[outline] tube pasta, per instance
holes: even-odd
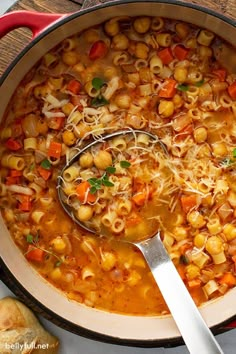
[[[152,58],[150,60],[150,68],[151,72],[153,72],[155,74],[160,74],[162,72],[163,68],[163,64],[161,60],[158,56],[152,56]]]
[[[24,158],[11,155],[4,155],[1,160],[1,162],[2,166],[7,167],[13,169],[19,170],[20,171],[24,169],[25,165],[25,163]]]

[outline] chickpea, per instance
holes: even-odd
[[[160,101],[158,108],[158,112],[161,116],[162,115],[167,118],[171,116],[172,115],[173,115],[175,107],[174,108],[174,103],[171,101],[164,100]]]
[[[104,27],[105,31],[109,36],[113,36],[117,35],[120,31],[120,29],[119,22],[117,21],[111,20],[107,22],[106,22]]]
[[[213,53],[212,54],[212,49],[208,47],[204,46],[199,46],[199,55],[203,58],[211,57]]]
[[[174,76],[175,80],[181,83],[185,82],[187,78],[188,74],[188,72],[187,68],[178,66],[176,68],[175,66],[174,72]]]
[[[69,102],[65,104],[62,108],[62,112],[68,116],[69,116],[73,109],[74,109],[74,105],[71,103]]]
[[[168,33],[158,33],[156,36],[156,40],[159,45],[163,47],[169,47],[171,45],[172,39],[170,34]]]
[[[212,255],[216,255],[222,252],[223,250],[223,243],[221,239],[217,236],[212,236],[208,238],[206,242],[206,248],[207,252],[208,252]]]
[[[64,252],[66,248],[66,244],[64,240],[59,236],[55,238],[51,241],[51,244],[54,250],[55,251],[59,253],[63,253]]]
[[[77,215],[79,220],[85,222],[83,221],[87,221],[91,219],[93,215],[93,208],[91,206],[87,205],[81,205],[78,209]]]
[[[194,136],[195,141],[198,143],[204,143],[202,142],[206,141],[207,137],[207,129],[204,127],[200,127],[196,129],[195,129],[193,134]]]
[[[35,87],[33,92],[35,97],[36,98],[38,99],[42,97],[46,97],[47,95],[51,93],[51,88],[47,85],[39,85]]]
[[[226,144],[222,142],[217,142],[212,145],[213,153],[213,155],[216,157],[221,157],[226,156],[228,152],[227,149]]]
[[[117,260],[115,254],[111,252],[103,252],[101,256],[101,266],[104,271],[110,271],[115,265]]]
[[[196,228],[200,228],[204,226],[206,223],[206,221],[205,221],[203,216],[197,211],[193,211],[189,213],[187,217],[188,222],[190,223],[192,227]]]
[[[89,29],[84,32],[84,37],[87,42],[91,44],[97,41],[100,37],[99,38],[99,33],[94,29]]]
[[[115,35],[112,40],[112,45],[115,50],[126,50],[129,46],[129,41],[128,37],[121,33],[116,35]]]
[[[175,108],[180,108],[183,104],[184,103],[183,99],[179,94],[175,94],[173,98],[173,101]]]
[[[108,167],[112,165],[112,157],[110,153],[106,151],[99,151],[97,155],[94,158],[94,163],[97,168],[100,169],[104,170]]]
[[[149,51],[149,47],[144,43],[142,42],[138,42],[135,47],[135,56],[138,58],[143,59],[147,59]]]
[[[113,78],[115,76],[117,76],[117,68],[113,66],[109,67],[106,67],[104,70],[104,77],[109,80]]]
[[[68,52],[64,52],[62,55],[62,59],[64,63],[70,66],[75,66],[73,65],[77,64],[78,60],[78,56],[76,52],[74,51],[70,51]]]
[[[194,238],[194,244],[197,248],[201,248],[204,247],[206,240],[206,235],[205,235],[202,233],[198,233]]]
[[[62,275],[62,273],[60,269],[60,268],[57,267],[53,269],[50,273],[50,278],[55,281],[61,279]]]
[[[82,122],[75,126],[77,127],[74,130],[74,134],[75,134],[77,138],[82,138],[87,134],[90,132],[90,127],[86,124]]]
[[[48,131],[48,126],[45,120],[39,119],[36,124],[36,126],[37,130],[40,135],[46,135]]]
[[[79,160],[79,163],[81,167],[85,168],[89,168],[93,166],[93,157],[91,153],[89,152],[85,152],[87,153],[82,154]]]
[[[124,109],[128,109],[130,107],[131,101],[131,97],[129,95],[125,94],[118,94],[115,98],[115,104],[120,108]]]
[[[151,23],[151,19],[148,17],[138,17],[140,18],[136,18],[133,24],[133,26],[136,32],[141,34],[145,33],[149,30]]]
[[[186,267],[186,277],[190,280],[191,280],[199,276],[200,274],[200,270],[198,266],[193,264],[191,264]]]
[[[235,225],[231,224],[226,224],[223,230],[223,232],[226,237],[228,241],[231,241],[235,239],[236,237],[236,229]]]
[[[74,145],[76,141],[76,137],[74,133],[71,131],[65,130],[62,135],[62,138],[65,145],[70,146]]]

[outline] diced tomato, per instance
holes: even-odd
[[[31,261],[41,262],[43,261],[45,252],[41,249],[36,247],[37,246],[29,245],[25,256],[26,256],[27,259]]]
[[[176,58],[181,61],[187,58],[187,57],[189,53],[189,49],[184,47],[183,45],[177,45],[173,48],[173,52]]]
[[[74,79],[70,81],[69,82],[67,85],[67,90],[68,90],[73,93],[73,94],[78,95],[81,89],[81,83],[77,80]]]
[[[174,58],[171,51],[171,48],[167,47],[169,48],[166,48],[158,52],[157,54],[161,60],[164,65],[168,65],[171,61],[173,61]]]
[[[89,59],[91,60],[95,60],[101,58],[102,58],[107,54],[108,48],[106,44],[103,40],[99,40],[94,43],[93,44],[89,52]]]
[[[236,100],[236,81],[235,81],[229,86],[228,87],[228,92],[230,96],[233,100]]]
[[[16,151],[21,149],[22,147],[21,143],[20,142],[16,140],[11,137],[12,138],[9,138],[6,142],[6,146],[9,150]]]
[[[226,78],[226,70],[224,69],[216,69],[212,71],[212,74],[218,77],[221,82],[224,82]]]
[[[160,89],[159,94],[158,92],[159,97],[164,98],[171,98],[175,95],[176,91],[176,81],[173,79],[170,78],[166,79],[164,83],[162,88]]]

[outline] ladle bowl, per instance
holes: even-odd
[[[159,229],[152,236],[140,241],[132,241],[124,239],[118,239],[122,242],[128,242],[134,245],[141,251],[164,298],[186,345],[190,353],[195,354],[203,353],[206,354],[218,354],[223,352],[214,337],[212,333],[206,324],[193,300],[178,273],[161,239],[161,230]],[[155,144],[158,144],[166,156],[168,156],[167,150],[164,144],[154,135],[148,132],[140,130],[122,130],[99,138],[81,149],[73,157],[62,170],[58,178],[58,194],[59,200],[63,208],[70,217],[82,228],[92,233],[94,237],[98,236],[111,237],[105,234],[102,235],[97,231],[75,217],[72,209],[66,201],[63,191],[63,175],[64,171],[78,160],[82,154],[88,151],[93,147],[115,137],[130,134],[137,134],[141,133],[149,136]]]

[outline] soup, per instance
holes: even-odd
[[[1,127],[1,169],[0,202],[3,218],[15,242],[31,265],[46,279],[64,292],[67,297],[89,306],[119,313],[149,315],[163,315],[169,311],[141,254],[134,246],[118,241],[125,235],[133,239],[160,227],[163,242],[179,273],[197,305],[223,295],[236,284],[236,228],[235,219],[236,195],[235,182],[236,144],[236,77],[220,64],[216,49],[222,41],[209,31],[183,22],[154,17],[125,17],[114,18],[65,40],[43,57],[24,78],[12,98]],[[140,147],[127,137],[115,147],[101,145],[75,163],[70,171],[64,171],[63,188],[80,220],[99,224],[101,220],[104,227],[114,231],[114,220],[119,219],[113,238],[95,237],[72,221],[59,204],[57,192],[57,180],[63,168],[86,144],[102,136],[122,129],[136,129],[156,135],[167,148],[167,157],[161,153],[155,154],[155,148],[139,134],[144,153],[136,154],[136,160],[129,154],[130,148]],[[104,152],[100,162],[95,162],[98,152]]]

